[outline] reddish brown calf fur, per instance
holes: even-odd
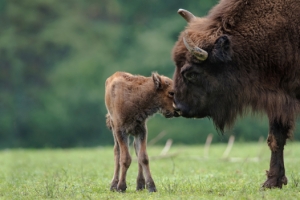
[[[269,131],[268,142],[271,152],[270,168],[267,173],[267,179],[263,185],[266,189],[276,187],[281,188],[283,184],[287,184],[285,173],[283,154],[286,139],[291,137],[295,126],[295,121],[300,112],[300,0],[222,0],[203,18],[196,17],[192,14],[182,9],[177,12],[189,23],[180,36],[173,49],[173,57],[176,67],[173,80],[175,92],[174,98],[175,106],[181,113],[183,117],[210,117],[218,129],[222,131],[226,128],[231,128],[238,115],[243,115],[251,109],[254,113],[266,113],[269,119]]]
[[[108,113],[106,122],[108,127],[112,130],[115,144],[114,147],[115,167],[113,179],[111,183],[111,190],[115,190],[123,192],[126,190],[126,174],[131,162],[131,157],[128,150],[129,135],[133,135],[135,151],[138,158],[138,163],[137,190],[141,190],[147,187],[150,192],[156,192],[156,187],[151,175],[149,165],[149,161],[146,149],[147,139],[146,119],[150,116],[157,112],[159,112],[167,118],[178,116],[173,107],[173,81],[167,77],[158,75],[157,73],[152,73],[152,77],[137,76],[122,72],[117,72],[106,80],[105,97],[105,102]]]

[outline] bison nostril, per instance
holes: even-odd
[[[173,107],[176,111],[178,109],[173,101]]]
[[[177,117],[182,115],[182,114],[181,110],[177,107],[175,103],[173,103],[174,113],[175,116]]]
[[[180,109],[175,105],[177,104],[173,103],[173,108],[177,113],[179,111],[180,113]]]

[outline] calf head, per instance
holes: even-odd
[[[169,118],[174,117],[178,117],[179,115],[176,111],[173,106],[173,99],[174,95],[173,86],[173,82],[170,78],[163,76],[160,75],[156,73],[152,73],[152,77],[154,84],[156,92],[155,99],[159,107],[159,111],[164,117]]]

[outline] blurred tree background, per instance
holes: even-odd
[[[185,27],[186,23],[177,13],[178,8],[185,8],[199,16],[204,16],[212,6],[216,4],[218,0],[192,0],[188,1],[172,0],[161,1],[157,0],[140,1],[136,0],[27,0],[0,0],[0,139],[0,148],[26,147],[27,148],[92,146],[113,144],[113,139],[110,132],[105,125],[104,85],[106,78],[116,71],[125,71],[150,77],[152,71],[172,77],[174,68],[171,58],[171,50],[181,30]],[[250,116],[238,121],[234,128],[223,136],[217,133],[209,119],[200,119],[194,120],[181,118],[169,119],[157,115],[148,121],[149,139],[153,138],[163,130],[168,134],[159,142],[164,143],[166,139],[172,138],[175,144],[186,144],[203,143],[210,132],[216,135],[214,142],[227,141],[226,137],[231,134],[235,135],[238,140],[248,141],[257,140],[261,136],[267,137],[268,129],[268,123],[265,117]],[[299,138],[299,134],[294,136]]]

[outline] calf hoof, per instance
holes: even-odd
[[[156,187],[154,183],[147,183],[147,188],[149,192],[157,192],[157,191]]]
[[[113,184],[110,188],[110,191],[117,191],[117,186],[113,186]]]
[[[117,187],[117,191],[120,192],[125,192],[127,187],[126,183],[119,183]]]
[[[137,180],[137,185],[136,189],[137,191],[145,189],[145,179],[139,179],[141,180]]]
[[[277,176],[268,176],[268,178],[262,186],[264,188],[282,188],[282,185],[287,185],[288,181],[288,178],[287,180],[286,176],[279,177]]]
[[[157,192],[157,191],[156,187],[149,187],[148,190],[150,192]]]
[[[117,191],[117,187],[118,181],[112,181],[110,189],[112,191]]]

